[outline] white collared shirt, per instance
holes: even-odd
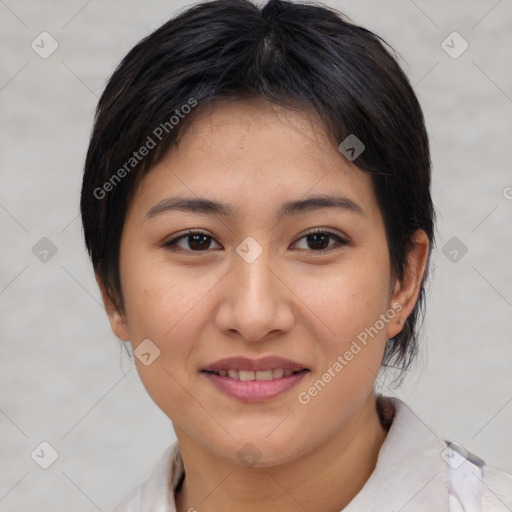
[[[512,475],[490,466],[455,443],[448,443],[440,438],[414,414],[412,410],[399,399],[388,397],[379,397],[380,403],[395,413],[386,438],[379,452],[376,467],[361,490],[343,510],[345,512],[512,512]],[[178,443],[173,443],[163,454],[148,479],[135,489],[113,512],[176,512],[174,492],[183,476],[184,469]]]

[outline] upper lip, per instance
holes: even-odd
[[[202,371],[216,371],[232,369],[250,371],[261,371],[273,369],[286,369],[294,371],[308,369],[303,365],[294,361],[275,356],[268,356],[258,359],[252,359],[245,357],[232,357],[219,360],[203,368]]]

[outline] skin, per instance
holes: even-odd
[[[402,282],[392,277],[384,224],[369,176],[343,157],[314,117],[271,105],[259,99],[227,104],[203,112],[187,129],[180,142],[141,182],[128,211],[121,241],[120,266],[124,311],[117,310],[98,279],[114,334],[136,347],[148,337],[162,352],[148,367],[135,358],[140,377],[151,398],[173,422],[187,476],[176,498],[177,511],[258,511],[265,510],[326,512],[343,509],[361,489],[374,468],[386,433],[376,412],[373,385],[381,363],[386,341],[400,332],[417,299],[428,255],[428,239],[423,231],[417,231]],[[199,370],[208,364],[235,354],[255,358],[272,355],[289,358],[310,369],[296,388],[266,402],[244,403],[217,391]],[[395,304],[402,309],[306,406],[298,402],[298,394],[313,385],[362,332]],[[147,211],[166,197],[174,196],[203,197],[231,205],[235,215],[228,217],[172,210],[146,219]],[[332,207],[298,213],[277,221],[275,212],[282,203],[318,194],[343,195],[358,204],[364,213]],[[256,260],[248,264],[235,250],[248,235],[255,239],[263,251]],[[212,238],[195,242],[189,238],[181,239],[176,252],[162,244],[192,228],[200,230]],[[249,442],[262,453],[258,463],[248,468],[236,454]],[[349,242],[342,245],[334,236],[317,241],[304,236],[314,228],[325,228]]]

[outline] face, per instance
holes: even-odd
[[[110,321],[116,335],[147,355],[134,359],[143,384],[156,404],[171,419],[176,430],[223,458],[239,463],[239,451],[250,442],[261,452],[260,466],[270,466],[297,458],[329,439],[350,422],[370,394],[381,363],[386,340],[400,332],[399,316],[405,319],[413,305],[402,301],[404,290],[392,279],[384,224],[369,176],[343,157],[314,119],[258,101],[224,105],[201,115],[191,124],[178,145],[143,178],[127,213],[120,249],[120,272],[125,307],[122,314],[109,308]],[[287,361],[270,362],[259,374],[240,373],[236,379],[203,371],[218,360],[242,356],[258,364],[262,357],[280,357]],[[169,200],[204,199],[224,206],[184,204],[179,208]],[[293,363],[306,370],[279,378],[279,370]],[[220,363],[235,372],[246,363]],[[273,380],[250,382],[241,379],[258,377]],[[325,200],[308,201],[320,195]],[[278,371],[269,374],[269,365]]]

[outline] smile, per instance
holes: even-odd
[[[279,369],[271,369],[258,371],[242,370],[232,369],[207,372],[208,373],[213,373],[217,375],[243,381],[266,381],[283,377],[286,377],[304,370],[293,371],[289,369],[277,368]]]

